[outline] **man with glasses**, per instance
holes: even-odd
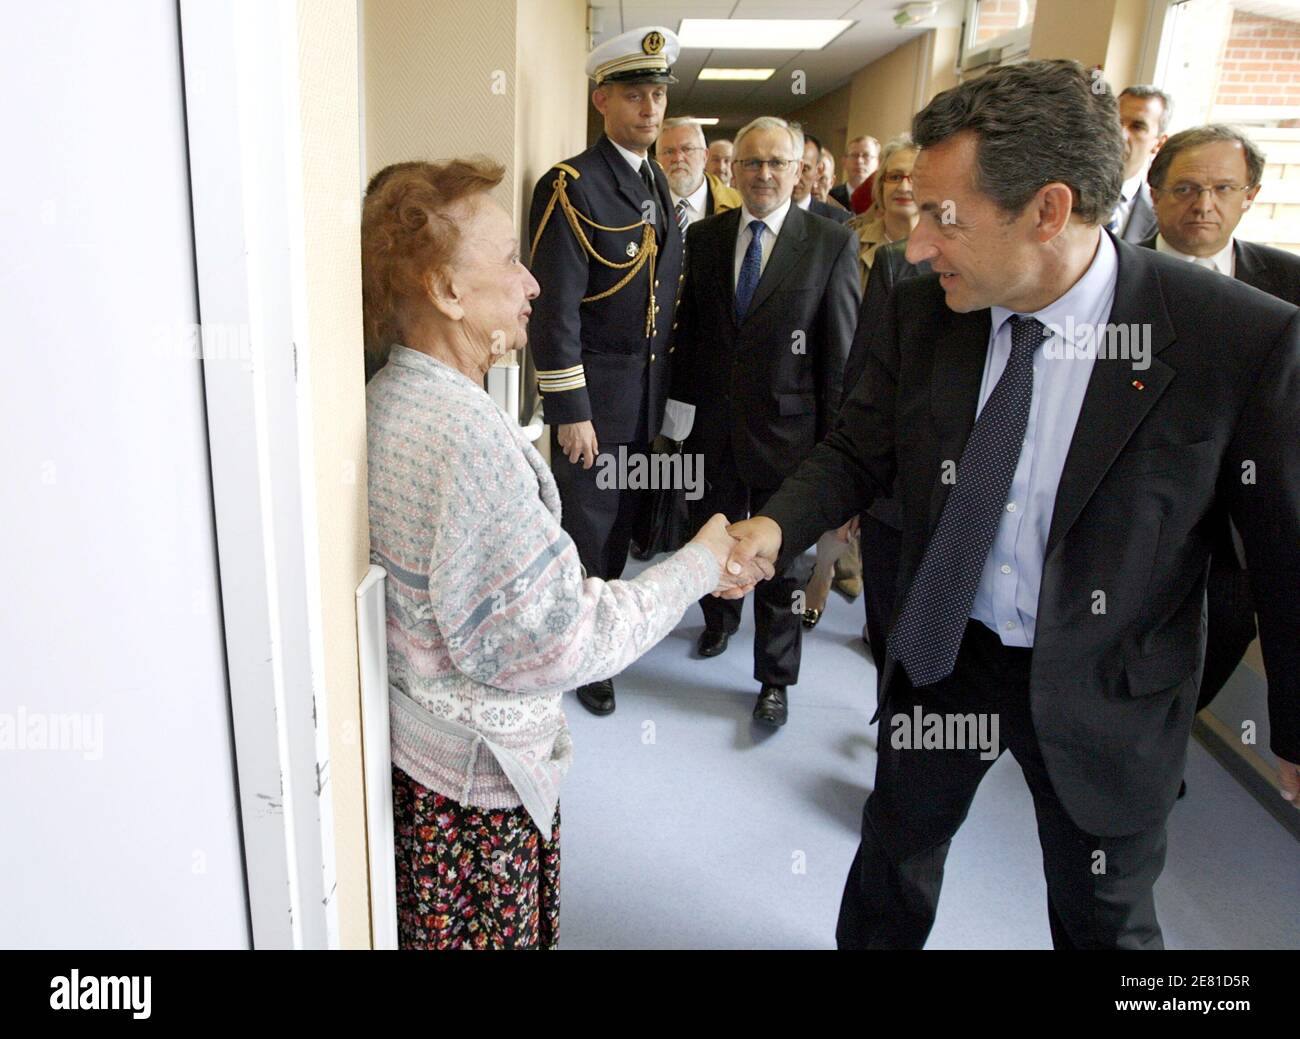
[[[666,173],[674,215],[683,236],[689,223],[741,205],[740,194],[706,171],[707,146],[699,122],[691,117],[676,117],[665,120],[656,146],[656,157]]]
[[[1149,247],[1248,284],[1294,305],[1300,305],[1300,257],[1276,248],[1236,239],[1234,231],[1258,194],[1265,161],[1262,151],[1245,135],[1226,125],[1209,125],[1183,131],[1170,137],[1153,160],[1148,177],[1159,232],[1143,243]],[[1232,530],[1225,525],[1215,546],[1207,587],[1207,651],[1197,710],[1207,707],[1236,669],[1256,634],[1255,613],[1247,572],[1240,561]]]
[[[846,208],[856,213],[864,212],[870,203],[870,196],[867,197],[859,208],[854,200],[854,195],[863,184],[869,182],[878,165],[881,144],[873,136],[858,136],[848,142],[848,149],[844,157],[845,183],[832,188],[830,195]]]
[[[782,119],[760,116],[736,135],[734,172],[743,206],[689,226],[685,280],[674,333],[673,398],[696,408],[692,431],[683,450],[703,456],[706,489],[696,514],[700,519],[718,510],[735,520],[756,511],[829,429],[839,405],[843,368],[856,324],[860,298],[856,237],[846,228],[809,214],[790,202],[804,152],[803,133]],[[758,723],[780,727],[787,719],[787,687],[798,682],[801,644],[801,615],[795,595],[801,585],[795,566],[786,566],[755,592],[754,678],[762,685],[752,716]],[[742,601],[710,597],[701,600],[706,626],[697,646],[701,658],[721,654],[740,623]]]

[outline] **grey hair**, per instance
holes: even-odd
[[[665,131],[683,126],[694,126],[699,144],[707,146],[701,124],[696,117],[681,116],[664,119],[661,125],[661,135]]]
[[[1242,132],[1233,127],[1223,124],[1209,124],[1188,129],[1171,136],[1156,154],[1148,171],[1147,180],[1150,187],[1158,190],[1162,188],[1169,169],[1178,154],[1191,148],[1222,141],[1240,142],[1244,152],[1248,175],[1249,187],[1258,186],[1261,182],[1266,159],[1260,148]]]
[[[1128,96],[1143,100],[1154,98],[1160,99],[1162,109],[1158,124],[1158,132],[1163,135],[1168,132],[1173,106],[1173,99],[1169,94],[1153,85],[1144,84],[1128,86],[1120,92],[1120,97]]]
[[[784,130],[789,134],[792,144],[792,151],[789,157],[796,162],[801,162],[804,150],[804,136],[800,127],[776,116],[759,116],[744,126],[736,134],[734,140],[734,147],[737,153],[743,138],[749,133],[756,130]]]
[[[1095,79],[1077,62],[1061,59],[1028,61],[998,68],[939,94],[913,119],[913,136],[920,149],[931,148],[961,132],[972,132],[976,140],[974,187],[1009,215],[1019,214],[1043,185],[1060,181],[1071,188],[1074,212],[1086,223],[1096,225],[1110,218],[1120,197],[1123,172],[1123,141],[1116,98],[1109,89],[1095,90]]]
[[[878,213],[883,212],[882,205],[881,178],[886,170],[888,162],[894,155],[902,151],[914,151],[919,148],[909,133],[903,133],[889,140],[880,150],[877,169],[871,176],[872,184],[872,208]]]

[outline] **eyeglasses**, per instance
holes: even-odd
[[[1211,186],[1202,186],[1198,184],[1187,182],[1182,182],[1165,190],[1178,202],[1185,204],[1199,198],[1202,193],[1209,192],[1220,202],[1229,201],[1239,194],[1247,190],[1250,185],[1237,185],[1229,183],[1222,183]]]
[[[737,160],[734,164],[739,166],[747,172],[754,173],[759,172],[765,164],[775,173],[780,173],[789,168],[793,160],[781,158],[774,159],[747,159]]]
[[[664,148],[659,151],[668,159],[678,154],[685,156],[689,156],[696,153],[706,151],[706,147],[695,145],[685,145],[680,147],[674,147]]]
[[[884,173],[882,179],[885,184],[895,185],[899,184],[904,180],[912,180],[912,174],[894,170]]]
[[[858,159],[869,162],[873,160],[877,157],[874,153],[866,152],[850,152],[846,154],[846,158],[851,159]]]

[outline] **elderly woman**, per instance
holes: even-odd
[[[846,225],[858,233],[860,276],[864,294],[875,252],[880,245],[908,237],[919,219],[919,212],[913,195],[911,175],[918,150],[909,135],[901,135],[889,141],[884,148],[872,184],[872,206],[865,212],[850,219]],[[857,518],[836,530],[825,534],[817,541],[815,570],[805,589],[803,624],[808,629],[815,627],[825,609],[833,582],[853,599],[861,590],[861,565],[857,544]],[[844,390],[846,397],[854,387],[846,386]]]
[[[522,262],[510,217],[487,193],[502,180],[503,168],[485,160],[457,160],[446,164],[404,163],[377,175],[365,199],[362,220],[362,256],[367,348],[388,358],[367,387],[371,559],[385,568],[400,945],[406,949],[555,947],[559,904],[559,788],[573,755],[561,702],[563,691],[616,674],[670,632],[692,602],[716,589],[732,543],[722,516],[714,516],[688,546],[630,581],[585,580],[574,544],[561,527],[559,498],[551,473],[516,423],[482,388],[493,359],[525,344],[530,304],[539,287]],[[740,594],[758,575],[728,578],[728,595]]]

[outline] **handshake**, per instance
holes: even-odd
[[[774,565],[782,543],[781,528],[768,517],[756,517],[729,525],[725,516],[719,513],[712,516],[691,541],[706,546],[719,562],[721,572],[718,585],[711,594],[721,598],[738,599],[749,593],[760,581],[770,579],[775,573]]]

